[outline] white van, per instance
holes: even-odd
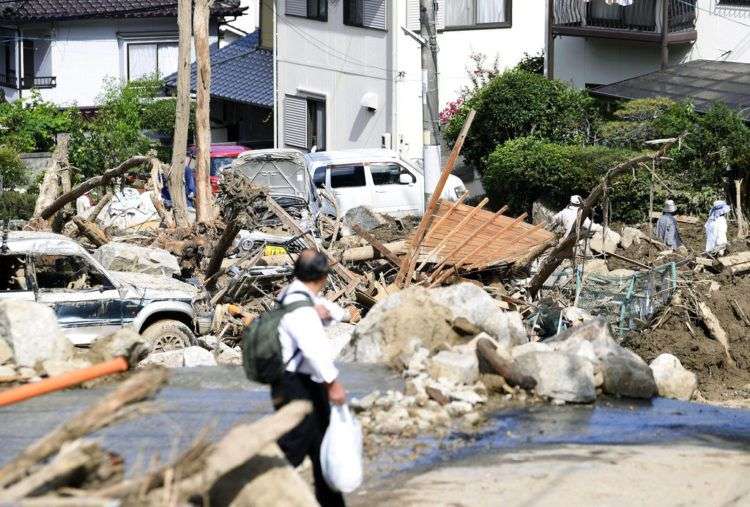
[[[306,154],[307,164],[316,187],[327,191],[335,196],[340,214],[359,206],[367,206],[375,211],[397,217],[422,214],[424,209],[424,187],[422,170],[402,158],[394,151],[382,149],[354,149],[352,150],[326,151]],[[466,190],[462,180],[451,174],[440,197],[446,200],[455,202]],[[328,214],[335,213],[324,201],[323,211]]]

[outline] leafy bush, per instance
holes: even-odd
[[[522,58],[516,66],[517,69],[536,74],[544,74],[545,60],[544,53],[540,52],[535,55],[530,55],[525,52]]]
[[[546,141],[531,137],[524,137],[508,141],[499,147],[490,155],[483,181],[487,194],[496,205],[508,204],[515,213],[531,210],[532,203],[538,199],[554,209],[560,209],[567,205],[571,195],[578,194],[584,196],[597,184],[608,169],[637,155],[634,151],[596,146],[566,145]],[[612,220],[639,221],[647,216],[650,182],[647,172],[636,172],[635,176],[629,174],[617,179],[606,192],[613,212]]]
[[[18,154],[13,148],[5,146],[0,146],[0,176],[2,179],[2,184],[3,188],[13,188],[22,186],[27,183],[27,171]]]
[[[0,220],[13,219],[19,219],[26,220],[30,219],[33,213],[35,204],[37,198],[36,194],[11,191],[0,192]]]
[[[461,153],[468,164],[483,173],[486,160],[496,147],[510,139],[532,135],[539,138],[550,139],[563,143],[584,142],[590,135],[592,126],[597,120],[594,102],[584,91],[576,90],[559,81],[549,80],[542,76],[521,70],[510,70],[491,79],[464,101],[445,127],[445,136],[450,144],[454,145],[470,108],[478,111]]]
[[[61,111],[58,107],[51,103],[43,101],[37,91],[32,91],[31,99],[0,103],[0,144],[14,148],[17,152],[49,151],[54,148],[56,134],[67,131],[71,128],[72,118],[68,111]]]

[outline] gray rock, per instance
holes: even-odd
[[[139,366],[154,365],[158,365],[170,368],[176,368],[183,367],[185,363],[184,358],[184,349],[180,349],[149,354],[146,358],[139,363]]]
[[[66,373],[91,366],[91,362],[82,358],[75,358],[66,361],[56,360],[47,360],[42,362],[41,366],[44,371],[50,377],[54,377],[62,375]]]
[[[213,353],[217,363],[219,364],[238,365],[242,365],[242,354],[239,348],[233,348],[220,341]]]
[[[4,364],[10,361],[14,358],[13,350],[6,340],[0,337],[0,365]]]
[[[216,366],[217,362],[213,354],[209,351],[199,346],[186,347],[183,351],[184,355],[184,366],[187,367],[210,366]]]
[[[354,351],[349,345],[352,340],[353,332],[354,334],[355,325],[347,323],[333,323],[325,328],[326,336],[331,342],[331,348],[338,360],[344,362],[351,362],[354,358]]]
[[[34,302],[17,300],[5,300],[0,302],[0,334],[12,349],[17,365],[34,367],[38,361],[51,360],[59,360],[64,361],[70,359],[73,354],[73,345],[64,335],[59,326],[55,315],[51,308]]]
[[[0,366],[0,379],[9,379],[16,378],[17,376],[16,371],[13,367],[9,366]]]
[[[514,347],[511,351],[511,359],[513,360],[525,354],[532,352],[548,351],[552,351],[552,347],[546,343],[538,342],[530,342]]]
[[[589,245],[591,250],[602,253],[615,253],[622,237],[616,232],[609,228],[607,228],[605,236],[605,230],[595,232],[589,241]]]
[[[603,376],[603,391],[611,395],[636,398],[650,398],[656,395],[657,389],[651,369],[637,354],[617,344],[610,334],[607,324],[603,319],[599,318],[568,330],[547,341],[556,344],[557,347],[566,347],[557,343],[572,339],[571,347],[579,340],[589,341],[593,347],[594,353],[600,365]]]
[[[496,339],[499,343],[506,343],[512,346],[528,342],[528,337],[520,313],[504,311],[499,307],[498,302],[494,299],[482,288],[470,283],[460,283],[446,287],[430,290],[430,298],[451,310],[454,318],[463,318]]]
[[[678,358],[673,355],[664,353],[660,355],[651,362],[649,366],[653,373],[658,390],[658,394],[663,397],[689,401],[697,388],[697,379],[696,375],[683,367]]]
[[[134,352],[146,354],[147,350],[144,340],[136,331],[129,327],[125,327],[111,334],[99,337],[93,342],[87,354],[86,354],[91,362],[103,362],[119,356],[130,358]]]
[[[445,379],[456,384],[473,384],[478,380],[479,374],[477,358],[475,354],[462,354],[450,351],[441,351],[430,360],[429,371],[431,376],[436,379]]]
[[[148,248],[126,243],[110,242],[94,251],[93,256],[105,267],[114,271],[136,272],[145,274],[170,276],[180,273],[179,263],[175,257],[165,250],[158,248]]]
[[[622,248],[626,249],[630,248],[634,244],[639,245],[641,240],[645,235],[639,230],[633,227],[625,226],[622,231],[620,243]]]
[[[344,225],[350,227],[355,224],[360,226],[367,231],[371,230],[388,223],[386,219],[380,214],[375,212],[369,208],[364,206],[360,206],[349,210],[344,214],[343,221]]]
[[[521,373],[530,376],[536,380],[537,384],[535,389],[539,395],[568,402],[586,403],[595,401],[596,395],[593,365],[588,361],[572,354],[550,351],[533,351],[517,357],[514,363]]]

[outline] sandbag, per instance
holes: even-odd
[[[362,432],[360,424],[352,415],[347,405],[332,405],[329,425],[321,445],[321,465],[323,476],[331,489],[344,493],[351,493],[361,485],[363,478],[362,453]]]

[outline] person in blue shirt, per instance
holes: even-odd
[[[195,207],[194,201],[196,188],[195,183],[194,171],[188,164],[184,171],[185,190],[188,207],[193,208]],[[165,175],[162,173],[160,177],[163,184],[161,194],[166,207],[171,209],[172,205],[171,196],[167,185]]]

